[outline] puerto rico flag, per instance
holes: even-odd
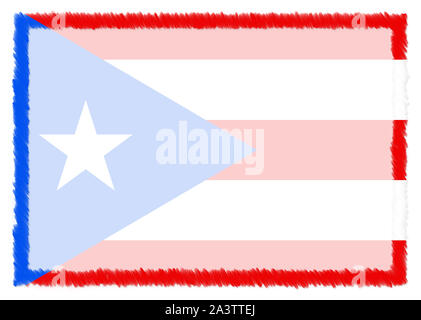
[[[16,65],[14,83],[16,225],[15,230],[15,284],[84,286],[95,285],[164,285],[273,286],[345,285],[391,286],[406,284],[406,78],[406,15],[370,14],[53,14],[16,15],[15,50]]]

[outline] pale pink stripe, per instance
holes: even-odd
[[[385,120],[323,120],[319,121],[311,120],[219,120],[212,122],[219,127],[230,130],[239,128],[244,134],[244,129],[252,129],[253,135],[253,141],[244,141],[255,147],[257,151],[264,154],[264,168],[260,174],[248,175],[245,170],[256,166],[245,162],[231,166],[211,179],[228,180],[244,179],[279,180],[319,179],[330,180],[338,179],[349,180],[382,180],[393,179],[391,148],[393,133],[393,121]],[[264,153],[255,142],[256,129],[264,129]]]
[[[60,34],[103,59],[393,59],[391,48],[391,34],[389,29],[240,29],[119,29],[102,29],[92,30],[64,29],[56,31]]]
[[[94,270],[100,268],[113,270],[117,269],[132,270],[141,268],[146,269],[163,269],[172,268],[195,269],[241,269],[264,268],[270,269],[301,270],[351,269],[357,266],[386,270],[390,268],[392,261],[392,241],[384,241],[104,241],[74,258],[63,266],[66,270],[81,271]]]

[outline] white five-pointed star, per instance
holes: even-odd
[[[85,102],[76,130],[74,134],[45,134],[41,136],[51,144],[67,155],[66,160],[57,189],[59,189],[86,170],[112,189],[114,188],[111,176],[106,163],[105,156],[107,154],[131,136],[126,134],[97,134],[87,103]]]

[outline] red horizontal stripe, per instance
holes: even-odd
[[[201,29],[208,28],[212,29],[217,28],[261,28],[265,29],[272,28],[326,28],[330,29],[353,28],[352,22],[356,14],[255,14],[226,14],[220,13],[216,14],[204,13],[176,14],[144,14],[140,13],[132,14],[104,14],[66,13],[66,27],[81,29],[113,28],[122,29],[145,28],[188,28]],[[387,28],[392,30],[392,51],[394,59],[406,59],[406,53],[407,41],[406,34],[407,18],[406,14],[399,15],[383,13],[385,14],[365,14],[367,28]],[[44,14],[27,14],[34,19],[48,27],[52,27],[53,18],[58,15],[56,13]]]
[[[357,266],[382,270],[388,270],[392,262],[392,240],[316,240],[197,240],[105,240],[77,256],[63,265],[63,269],[69,271],[84,271],[102,269],[114,269],[135,270],[141,267],[145,269],[169,269],[174,268],[215,270],[213,269],[237,270],[258,268],[292,270],[322,270],[333,269],[338,270],[351,269]]]
[[[229,130],[233,134],[237,129],[243,141],[257,149],[252,156],[238,164],[231,166],[212,178],[219,180],[347,180],[405,180],[404,172],[406,164],[405,121],[399,120],[392,121],[388,120],[216,120],[211,122],[221,128]],[[252,133],[252,139],[244,140],[246,130]],[[260,133],[263,141],[257,142]],[[255,172],[250,174],[250,169]]]
[[[95,271],[79,272],[64,272],[62,285],[80,287],[88,286],[109,285],[127,286],[132,285],[151,285],[172,286],[176,285],[199,286],[267,286],[308,287],[312,285],[317,286],[352,286],[356,275],[353,270],[300,271],[270,270],[262,269],[227,271],[223,270],[184,270],[180,269],[158,270],[147,270],[139,269],[134,271],[116,270],[104,270],[100,269]],[[374,269],[366,270],[365,275],[366,279],[365,286],[390,286],[402,285],[406,283],[406,241],[393,241],[393,263],[389,271],[381,271]],[[44,286],[52,286],[55,278],[59,276],[59,272],[51,272],[34,281],[33,284]]]
[[[343,29],[334,31],[322,29],[192,29],[102,29],[92,30],[68,28],[56,31],[61,35],[94,54],[103,59],[394,59],[391,50],[391,31],[386,29]]]

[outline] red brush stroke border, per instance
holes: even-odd
[[[407,153],[406,152],[407,147],[406,136],[406,132],[407,120],[393,120],[393,135],[391,148],[392,156],[393,176],[394,180],[406,180]]]
[[[229,271],[223,270],[185,270],[179,269],[157,270],[100,270],[81,272],[60,271],[52,271],[31,283],[48,287],[55,284],[79,287],[96,285],[115,285],[119,286],[140,285],[152,285],[171,286],[176,285],[199,286],[272,286],[307,287],[311,285],[336,286],[351,286],[358,272],[351,270],[294,271],[258,269]],[[352,21],[357,14],[222,14],[197,13],[183,14],[105,14],[65,13],[65,26],[80,29],[115,28],[119,29],[146,28],[193,28],[197,29],[210,28],[326,28],[330,29],[353,28]],[[392,241],[393,251],[393,262],[390,271],[371,269],[365,270],[365,286],[387,286],[402,285],[406,283],[406,241],[401,241]],[[365,14],[365,28],[388,28],[392,30],[392,51],[394,59],[406,59],[407,40],[406,36],[407,14],[395,15],[383,14]],[[393,176],[395,180],[406,180],[406,120],[394,120],[392,146]],[[54,13],[44,14],[29,14],[27,15],[51,29],[53,20],[58,14]],[[57,276],[62,280],[57,283]]]

